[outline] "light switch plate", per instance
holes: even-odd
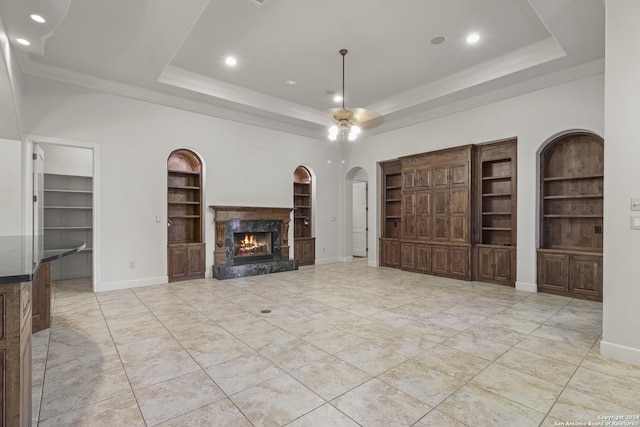
[[[640,198],[631,198],[631,208],[630,206],[631,211],[640,211]]]
[[[640,230],[640,216],[631,216],[630,219],[630,228],[633,230]]]

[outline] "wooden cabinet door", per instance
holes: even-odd
[[[294,240],[294,247],[295,259],[298,260],[298,266],[309,265],[313,265],[315,262],[315,238],[298,238]]]
[[[402,182],[402,189],[403,191],[408,190],[414,190],[415,188],[416,183],[415,170],[411,169],[412,170],[406,170],[402,172],[403,181]]]
[[[423,272],[428,273],[432,271],[431,246],[426,244],[416,244],[416,255],[415,259],[416,263],[416,270]]]
[[[494,275],[493,279],[498,282],[502,282],[506,284],[513,284],[512,273],[512,255],[513,253],[511,249],[497,249],[497,248],[493,250],[494,254],[493,258],[494,260]]]
[[[399,268],[400,266],[400,242],[398,241],[381,240],[381,265],[386,267]]]
[[[492,248],[478,247],[478,278],[480,281],[485,280],[494,280],[494,251]]]
[[[194,278],[203,277],[205,268],[205,255],[204,244],[189,244],[187,247],[187,275]]]
[[[416,267],[415,244],[409,243],[404,243],[404,241],[401,245],[401,269],[415,270]]]
[[[421,190],[431,189],[431,168],[427,167],[428,168],[424,168],[416,169],[416,189]]]
[[[449,188],[449,164],[443,164],[441,165],[437,165],[432,167],[431,177],[432,179],[432,189],[440,189]]]
[[[169,281],[184,280],[188,275],[188,253],[186,245],[169,245],[168,250]]]
[[[468,280],[470,273],[470,266],[469,247],[450,247],[449,250],[449,274],[453,277],[465,280]]]
[[[433,203],[433,220],[432,239],[438,241],[449,241],[449,190],[432,191]]]
[[[482,281],[486,281],[512,285],[512,249],[489,248],[485,247],[478,247],[477,251],[478,257],[478,280]]]
[[[416,196],[415,192],[405,192],[402,196],[402,238],[415,238],[416,234]]]
[[[578,255],[573,255],[569,257],[569,284],[568,282],[569,291],[587,295],[598,296],[602,296],[602,257],[598,256]]]
[[[544,253],[538,253],[538,286],[539,290],[547,289],[568,292],[568,263],[567,256],[562,254]]]
[[[469,162],[465,161],[466,162],[452,163],[450,166],[450,174],[451,178],[450,187],[468,187],[470,175],[469,170]]]
[[[421,240],[430,240],[432,237],[431,227],[432,223],[432,206],[431,191],[425,191],[416,191],[416,213],[415,217],[416,229],[416,237]]]
[[[445,246],[431,246],[432,264],[432,272],[438,274],[449,274],[449,248]]]
[[[469,219],[470,215],[469,202],[469,192],[468,188],[458,188],[450,190],[450,208],[449,206],[450,217],[449,221],[450,225],[450,231],[449,238],[451,242],[465,243],[469,243]]]

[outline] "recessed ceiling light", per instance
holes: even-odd
[[[25,46],[29,46],[31,44],[28,40],[21,38],[17,38],[16,41],[20,44]]]
[[[231,56],[227,56],[225,59],[225,64],[231,67],[237,65],[237,60],[235,57]]]
[[[35,14],[31,14],[30,17],[32,20],[38,23],[44,23],[46,22],[45,17],[44,19],[41,15]]]
[[[337,103],[341,102],[343,99],[343,98],[340,94],[334,96],[333,100]]]
[[[480,35],[479,34],[474,32],[475,33],[471,33],[467,36],[466,41],[469,44],[473,44],[477,43],[480,39]]]
[[[443,43],[446,39],[446,37],[442,36],[436,36],[430,40],[430,43],[433,45],[438,45]]]
[[[294,80],[287,80],[285,83],[290,86],[293,86],[297,84],[298,83]]]

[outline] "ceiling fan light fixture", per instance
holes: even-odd
[[[330,141],[336,141],[340,135],[341,140],[347,140],[352,141],[356,139],[360,132],[360,128],[354,125],[353,121],[354,115],[353,111],[345,109],[344,96],[345,92],[344,88],[345,84],[345,56],[348,52],[347,49],[342,49],[338,52],[342,55],[342,96],[340,97],[342,102],[342,109],[335,112],[333,116],[335,124],[330,127],[328,137]],[[340,95],[337,95],[335,99],[337,102]]]

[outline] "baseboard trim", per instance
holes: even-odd
[[[537,284],[533,284],[524,282],[520,282],[517,281],[514,287],[518,290],[530,292],[537,292]]]
[[[168,284],[168,276],[162,276],[158,277],[148,278],[142,279],[125,281],[113,282],[102,283],[97,286],[96,293],[112,291],[133,288],[156,285],[164,284]]]
[[[318,265],[335,263],[342,262],[346,262],[346,258],[338,257],[334,257],[336,258],[318,258],[315,260],[315,264]]]
[[[603,356],[634,364],[640,365],[640,349],[624,346],[604,341],[600,341],[600,352]]]
[[[379,265],[377,261],[369,258],[367,262],[367,265],[370,267],[378,267]]]

